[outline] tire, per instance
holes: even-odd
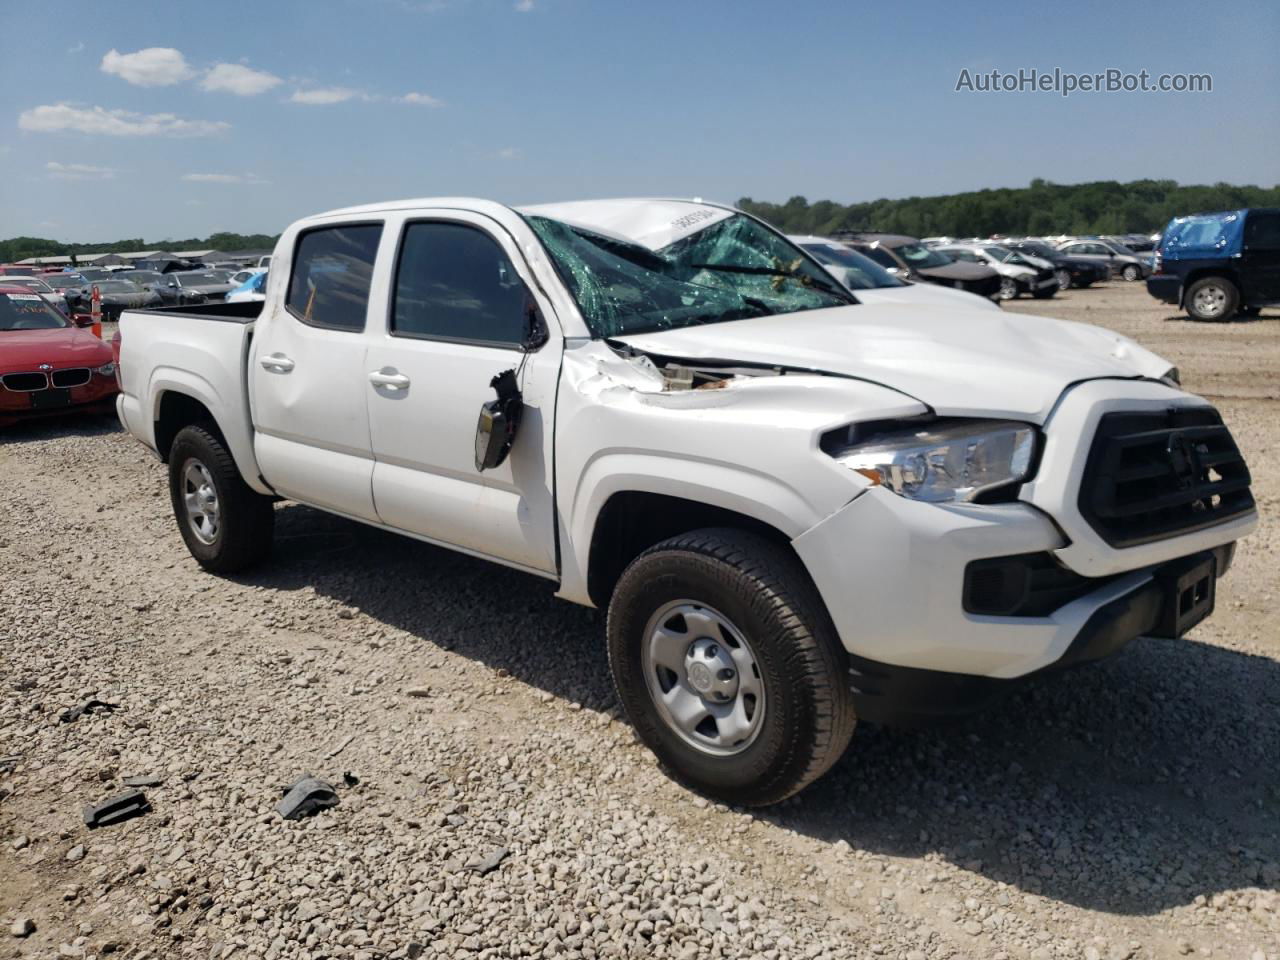
[[[175,518],[190,553],[203,568],[217,574],[230,574],[246,569],[266,557],[272,546],[274,515],[272,498],[257,493],[245,484],[230,454],[209,423],[184,427],[176,436],[169,452],[170,493]],[[188,496],[194,497],[202,523],[188,507]]]
[[[845,654],[820,598],[794,555],[761,536],[733,529],[705,529],[671,538],[642,553],[624,570],[610,601],[607,626],[609,661],[615,689],[638,736],[677,779],[692,788],[731,805],[774,804],[796,793],[825,773],[844,753],[856,724]],[[733,686],[738,690],[735,700],[717,704],[708,699],[725,694],[717,689],[698,694],[695,657],[714,655],[731,666],[744,667]],[[677,695],[701,710],[734,712],[683,731],[659,699]],[[679,675],[658,664],[653,639],[660,633],[672,640],[669,649],[689,667]],[[734,731],[737,741],[725,740],[722,730],[748,715],[754,732]],[[713,663],[716,679],[726,673]],[[707,618],[720,621],[708,629]]]
[[[1193,319],[1209,322],[1219,322],[1229,320],[1236,312],[1239,301],[1239,292],[1231,281],[1221,276],[1207,276],[1196,281],[1185,291],[1184,302],[1186,311]]]
[[[1019,294],[1019,290],[1017,282],[1011,277],[1006,277],[1002,276],[1000,279],[1000,285],[996,296],[998,300],[1009,300],[1016,299]]]
[[[1059,269],[1055,271],[1055,277],[1057,281],[1059,291],[1064,291],[1070,288],[1072,281],[1070,272],[1066,269]]]
[[[1136,264],[1127,264],[1120,273],[1123,279],[1129,282],[1134,282],[1141,278],[1141,270]]]

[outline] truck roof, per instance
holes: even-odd
[[[697,199],[667,198],[621,198],[528,205],[513,207],[490,200],[471,197],[425,197],[381,202],[336,209],[304,218],[301,222],[321,221],[330,218],[380,214],[424,208],[465,210],[500,217],[511,212],[546,217],[657,249],[735,213],[733,207]]]

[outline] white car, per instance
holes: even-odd
[[[1058,278],[1051,264],[1036,257],[1036,265],[1029,263],[1026,258],[1012,250],[993,243],[965,243],[943,245],[932,248],[954,259],[985,265],[997,271],[1001,277],[1000,300],[1012,299],[1024,293],[1039,299],[1044,299],[1054,296],[1059,290]]]
[[[1181,389],[1171,365],[1128,339],[1096,327],[998,311],[855,302],[817,261],[760,220],[723,205],[672,200],[614,200],[514,208],[484,200],[440,197],[345,208],[295,222],[279,238],[265,301],[122,314],[118,413],[127,430],[167,463],[174,518],[193,558],[210,571],[229,574],[267,557],[278,497],[544,577],[561,599],[607,610],[607,649],[617,694],[638,735],[682,781],[731,804],[771,804],[803,789],[841,757],[859,717],[882,720],[969,708],[1031,676],[1107,655],[1142,634],[1177,638],[1213,611],[1214,584],[1257,519],[1247,467],[1215,408]],[[490,604],[503,603],[501,586],[481,591]]]
[[[896,277],[878,263],[835,240],[811,235],[789,235],[788,239],[813,256],[821,264],[862,303],[875,303],[937,305],[956,308],[999,309],[997,304],[988,298],[966,291],[929,283],[916,283]]]

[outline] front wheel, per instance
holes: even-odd
[[[1225,278],[1218,276],[1210,276],[1199,279],[1188,288],[1184,300],[1187,313],[1194,319],[1204,321],[1224,321],[1234,315],[1239,302],[1239,294],[1234,284]]]
[[[1141,270],[1137,265],[1129,264],[1124,267],[1121,274],[1124,280],[1131,282],[1137,281],[1141,275]]]
[[[627,566],[614,592],[607,615],[609,659],[616,691],[639,737],[677,778],[697,790],[730,804],[765,805],[790,797],[826,772],[844,752],[856,724],[843,651],[821,600],[794,556],[769,540],[738,530],[710,529],[674,537],[651,548]]]
[[[999,289],[997,295],[997,299],[1004,301],[1015,299],[1018,295],[1018,286],[1016,281],[1010,277],[1001,277]]]
[[[191,554],[204,569],[221,574],[235,573],[252,565],[269,554],[273,538],[274,511],[271,499],[247,487],[223,442],[208,425],[192,425],[179,431],[170,449],[169,464],[171,501],[181,534]]]
[[[1059,291],[1065,291],[1069,289],[1072,282],[1070,272],[1065,269],[1060,269],[1054,272]]]

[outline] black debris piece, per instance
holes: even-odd
[[[162,785],[164,781],[159,775],[142,774],[123,778],[123,785],[130,787],[157,787]]]
[[[83,813],[84,819],[87,826],[92,829],[116,824],[150,812],[152,808],[141,790],[130,790],[96,805],[85,806]]]
[[[309,775],[305,775],[284,789],[284,798],[276,805],[277,812],[286,820],[293,820],[312,815],[322,810],[338,805],[339,799],[332,785]]]
[[[95,699],[91,699],[82,704],[64,711],[60,715],[60,722],[65,723],[73,722],[83,715],[90,714],[98,710],[113,711],[118,709],[118,704],[109,703]]]
[[[9,755],[0,758],[0,773],[7,773],[16,768],[21,761],[23,755]]]
[[[353,787],[359,784],[360,780],[356,775],[349,771],[343,773],[343,781],[345,786],[349,787]]]
[[[474,857],[466,863],[463,869],[482,876],[487,874],[496,869],[509,853],[508,848],[497,848],[492,851],[481,856]]]

